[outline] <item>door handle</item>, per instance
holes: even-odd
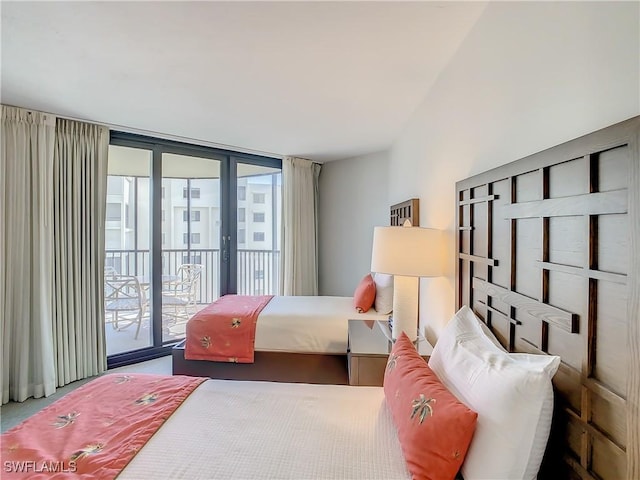
[[[231,235],[222,235],[222,245],[223,243],[222,252],[222,261],[224,262],[228,262],[230,258],[229,248],[230,246],[231,239]]]

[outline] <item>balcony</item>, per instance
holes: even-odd
[[[162,313],[163,342],[177,341],[185,336],[186,323],[192,315],[217,299],[220,291],[220,249],[168,249],[162,251],[162,275],[168,277],[177,275],[179,267],[183,264],[202,264],[202,271],[196,292],[196,306],[186,315],[175,315],[169,307]],[[262,295],[277,294],[279,289],[279,250],[257,250],[239,249],[237,260],[237,294],[250,295]],[[148,292],[150,275],[150,250],[106,250],[106,266],[114,268],[117,273],[124,275],[132,275],[138,277]],[[106,325],[107,355],[144,348],[149,345],[151,333],[150,312],[148,308],[143,317],[138,339],[134,339],[135,327],[118,330]]]

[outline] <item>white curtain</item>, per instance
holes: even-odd
[[[101,373],[106,369],[106,356],[103,301],[104,293],[104,261],[107,167],[109,132],[107,127],[67,120],[57,119],[53,174],[53,212],[55,229],[53,289],[54,293],[53,328],[55,347],[55,361],[58,385],[62,386],[76,380]]]
[[[1,106],[2,128],[0,168],[0,316],[2,404],[10,400],[22,401],[32,396],[37,398],[54,393],[56,388],[52,331],[52,252],[53,240],[52,197],[53,189],[52,176],[55,122],[54,116],[12,107]]]
[[[283,214],[282,223],[281,290],[284,295],[318,295],[318,255],[317,240],[318,182],[321,166],[305,159],[286,157],[283,160]]]

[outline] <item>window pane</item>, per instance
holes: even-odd
[[[122,203],[107,203],[106,208],[106,217],[107,221],[121,221],[122,207]],[[109,182],[112,184],[114,182]],[[121,182],[120,183],[121,186]]]
[[[123,182],[121,176],[109,175],[107,181],[107,191],[112,195],[123,195]]]
[[[163,247],[163,275],[166,280],[163,296],[163,341],[171,341],[184,337],[186,322],[193,314],[219,297],[220,247],[220,160],[164,153],[162,157],[163,185],[165,192],[163,207],[167,213],[162,228],[167,240]]]
[[[105,327],[107,356],[139,349],[152,345],[151,327],[151,306],[148,293],[150,266],[150,222],[151,214],[150,179],[152,151],[143,149],[109,145],[108,161],[107,200],[105,250]],[[121,307],[123,295],[127,297],[126,309]]]
[[[238,294],[254,295],[279,293],[279,264],[281,189],[281,169],[238,163],[237,213],[238,223],[237,240],[238,244],[237,273]]]

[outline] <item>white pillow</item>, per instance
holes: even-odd
[[[551,380],[560,363],[560,357],[547,355],[511,354],[499,349],[485,334],[472,311],[464,305],[441,332],[428,364],[448,389],[471,409],[478,413],[476,430],[461,470],[464,480],[524,479],[528,480],[536,478],[545,449],[549,434],[553,409],[553,392]]]
[[[374,280],[376,287],[376,295],[374,303],[375,310],[380,314],[390,314],[393,309],[394,281],[393,275],[379,273],[375,273]]]
[[[480,320],[476,318],[477,321],[483,333],[487,338],[489,340],[499,349],[502,351],[506,352],[506,349],[502,346],[493,333],[485,323]]]

